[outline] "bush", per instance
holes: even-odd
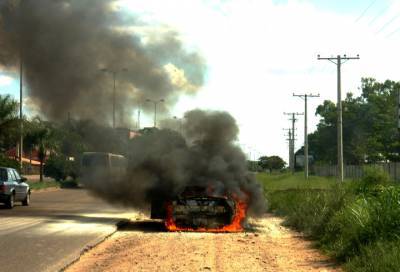
[[[389,242],[383,240],[371,244],[363,248],[358,256],[351,258],[345,266],[347,271],[358,272],[395,272],[399,271],[400,249],[400,240]]]
[[[53,178],[58,181],[62,181],[67,179],[67,177],[72,177],[74,180],[76,177],[76,170],[75,163],[72,161],[66,160],[68,159],[64,156],[55,155],[51,155],[47,161],[44,167],[44,175]]]
[[[13,159],[11,159],[2,154],[0,154],[0,167],[7,167],[16,169],[19,173],[20,171],[20,165],[18,161]]]
[[[389,184],[391,180],[389,174],[381,168],[379,167],[366,167],[364,170],[364,175],[362,179],[360,181],[368,186],[372,186],[382,184],[380,185],[385,185]]]
[[[400,209],[400,187],[390,184],[390,177],[380,169],[371,169],[366,171],[366,174],[362,180],[349,184],[335,186],[330,189],[311,189],[303,188],[283,190],[267,191],[266,195],[268,199],[270,210],[279,215],[285,216],[285,223],[290,226],[314,238],[322,249],[337,260],[344,263],[344,268],[348,271],[400,271]],[[283,179],[281,183],[291,183],[291,179]]]
[[[334,214],[343,207],[346,197],[345,191],[339,187],[335,187],[330,190],[306,189],[296,189],[271,192],[266,195],[269,202],[270,209],[279,215],[282,215],[286,217],[285,224],[310,236],[317,239],[321,237],[324,233],[326,225]]]

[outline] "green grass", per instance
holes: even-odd
[[[29,187],[30,185],[31,190],[39,190],[49,188],[77,188],[78,186],[77,182],[74,180],[66,180],[64,181],[45,181],[41,182],[37,181],[31,182],[28,181]]]
[[[265,189],[269,191],[279,190],[296,189],[329,189],[337,183],[335,177],[325,177],[309,176],[308,180],[304,179],[304,174],[301,172],[293,174],[289,173],[279,174],[275,174],[261,173],[257,174],[257,179],[263,184]]]
[[[40,182],[36,181],[34,182],[27,182],[32,190],[39,190],[48,188],[52,188],[52,187],[56,188],[60,187],[60,183],[55,181],[46,181]]]
[[[339,184],[332,178],[312,177],[306,182],[301,173],[293,175],[289,174],[274,175],[264,174],[258,174],[258,180],[263,184],[270,211],[284,217],[286,225],[304,233],[314,240],[316,245],[322,250],[343,264],[346,271],[400,271],[399,253],[400,245],[400,187],[388,182],[388,178],[381,170],[373,170],[361,181],[352,181]]]

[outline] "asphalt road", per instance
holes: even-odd
[[[115,231],[117,222],[122,220],[131,218],[135,216],[134,211],[129,211],[122,208],[115,208],[100,200],[89,195],[85,189],[60,189],[60,190],[32,193],[30,207],[18,206],[11,210],[6,209],[0,203],[0,271],[58,271],[77,258],[85,247],[96,244]]]

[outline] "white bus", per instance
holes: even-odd
[[[127,160],[124,156],[116,154],[100,152],[85,152],[82,154],[81,165],[81,177],[94,177],[111,178],[120,177],[126,174],[127,166]]]

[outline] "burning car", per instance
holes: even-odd
[[[197,186],[186,187],[184,191],[175,198],[169,200],[159,201],[153,201],[152,208],[151,218],[164,219],[167,230],[172,231],[229,232],[238,232],[243,230],[242,224],[246,216],[247,204],[232,194],[217,194],[209,188]]]

